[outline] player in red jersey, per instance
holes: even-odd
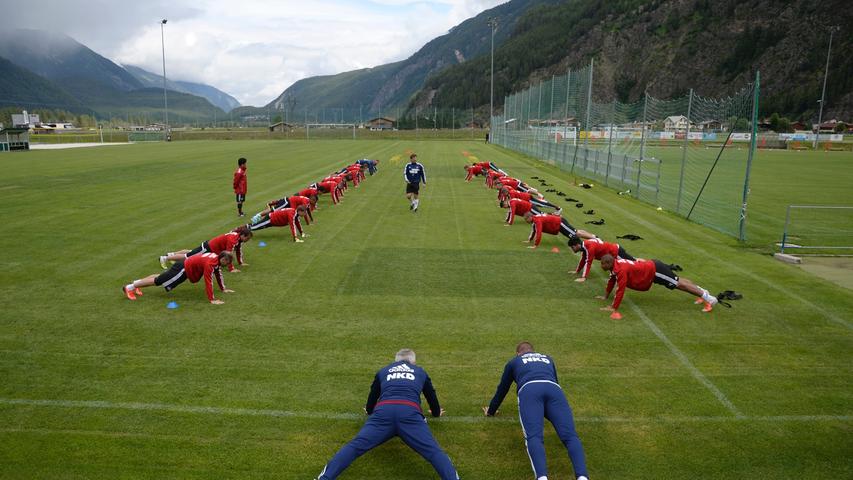
[[[478,164],[474,164],[470,165],[465,165],[465,169],[467,173],[465,181],[470,182],[473,177],[483,175],[483,168]]]
[[[337,182],[333,181],[322,181],[311,186],[317,189],[318,193],[329,193],[331,197],[333,204],[339,204],[341,192]]]
[[[246,174],[247,166],[247,158],[238,158],[238,167],[234,173],[233,180],[233,187],[236,198],[238,216],[244,216],[242,209],[247,191],[247,178]]]
[[[303,196],[308,198],[311,202],[310,206],[312,211],[316,208],[319,193],[317,189],[312,187],[308,187],[299,191],[294,195],[299,196]]]
[[[289,225],[294,242],[303,243],[302,239],[297,237],[297,230],[301,238],[306,236],[303,230],[299,218],[300,216],[305,217],[307,216],[308,207],[304,206],[300,206],[296,208],[285,208],[273,211],[268,216],[263,218],[258,222],[252,224],[248,227],[253,231],[260,230],[274,226],[281,227]]]
[[[536,215],[532,211],[524,214],[525,221],[531,224],[532,230],[530,235],[526,243],[534,242],[534,245],[527,247],[535,249],[540,243],[542,234],[546,233],[554,235],[561,234],[569,238],[576,236],[583,238],[595,238],[594,235],[584,230],[577,230],[564,218],[560,215],[554,214],[544,214]]]
[[[507,215],[505,221],[505,226],[513,225],[515,216],[523,216],[529,212],[531,212],[535,215],[541,214],[541,212],[535,208],[531,202],[520,199],[509,199],[511,200],[501,202],[501,206],[508,209]]]
[[[496,171],[492,170],[487,172],[486,176],[485,183],[488,188],[492,188],[495,186],[496,180],[507,175],[501,171]]]
[[[267,204],[267,208],[252,217],[252,223],[258,223],[262,217],[266,216],[273,211],[285,208],[295,208],[301,205],[308,207],[306,216],[305,217],[307,225],[314,221],[311,211],[312,203],[310,198],[299,195],[295,195],[271,201]]]
[[[242,244],[248,242],[253,236],[253,232],[245,225],[236,228],[230,232],[220,235],[202,243],[200,246],[192,250],[182,250],[167,253],[159,258],[160,265],[164,269],[168,268],[168,262],[174,262],[182,260],[192,256],[204,253],[211,253],[218,254],[222,252],[233,252],[236,258],[238,265],[248,265],[243,262],[242,249]],[[240,271],[234,267],[233,263],[228,266],[229,271],[236,273]]]
[[[573,237],[568,240],[568,245],[574,253],[581,252],[581,257],[575,272],[575,274],[582,275],[574,281],[579,282],[584,282],[589,275],[592,264],[594,260],[599,260],[605,255],[610,255],[617,259],[634,260],[636,259],[626,252],[619,244],[613,243],[605,242],[598,238],[588,239],[584,240],[578,237]]]
[[[697,297],[697,303],[704,303],[703,312],[710,312],[718,302],[717,298],[713,296],[706,290],[698,286],[686,278],[680,278],[672,272],[670,266],[659,260],[627,260],[617,259],[609,253],[601,257],[601,268],[611,273],[607,285],[605,295],[595,297],[606,301],[615,285],[617,289],[612,305],[600,308],[602,310],[612,312],[611,318],[622,318],[618,311],[623,298],[625,289],[629,288],[633,290],[646,291],[650,289],[653,283],[660,284],[671,290],[678,289]]]
[[[222,278],[221,267],[228,267],[233,261],[232,253],[223,251],[218,254],[206,253],[191,256],[183,260],[179,260],[168,270],[159,274],[155,274],[136,280],[122,287],[122,291],[128,299],[133,300],[142,295],[142,288],[153,286],[162,286],[167,292],[172,290],[187,279],[192,283],[196,283],[203,278],[205,283],[205,289],[208,300],[213,304],[221,304],[225,302],[214,298],[212,283],[214,276],[220,289],[224,293],[233,293],[233,290],[227,289]]]

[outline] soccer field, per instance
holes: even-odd
[[[183,142],[4,155],[0,216],[13,244],[2,261],[0,284],[0,479],[311,479],[364,422],[362,410],[373,376],[401,347],[411,347],[431,377],[448,416],[428,422],[464,479],[531,479],[513,389],[496,419],[481,416],[518,341],[527,340],[554,358],[586,452],[591,479],[851,478],[853,471],[853,293],[848,290],[738,245],[733,239],[602,188],[578,189],[566,173],[480,141],[322,141]],[[565,202],[564,217],[606,239],[632,232],[645,240],[622,243],[632,255],[681,264],[684,276],[713,291],[736,290],[745,298],[704,315],[688,295],[655,286],[650,292],[626,292],[622,321],[610,320],[593,296],[603,292],[605,278],[597,264],[588,283],[571,282],[577,261],[561,237],[545,235],[539,250],[524,248],[529,228],[522,220],[506,228],[493,191],[463,180],[464,150],[521,178],[541,177],[597,213],[593,218]],[[360,157],[379,158],[381,170],[333,207],[325,194],[303,245],[290,243],[287,228],[261,230],[244,249],[247,267],[225,279],[234,294],[217,294],[226,304],[208,305],[202,285],[185,283],[169,294],[152,287],[136,302],[127,301],[118,289],[129,281],[159,271],[158,254],[195,245],[242,223],[235,215],[231,176],[238,156],[249,158],[247,219],[268,200],[291,193]],[[429,464],[396,439],[358,459],[341,478],[437,479]],[[411,213],[404,198],[402,170],[406,150],[415,150],[428,172],[419,213]],[[551,479],[571,478],[570,461],[550,426],[545,429]],[[808,176],[831,178],[835,163],[822,172],[812,164]],[[756,184],[771,188],[775,179],[756,175]],[[755,203],[778,209],[772,197]],[[604,217],[603,227],[583,222]]]

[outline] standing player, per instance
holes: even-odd
[[[584,282],[588,276],[594,259],[599,261],[604,255],[608,254],[618,259],[635,260],[635,258],[626,252],[619,244],[613,243],[605,242],[598,238],[588,239],[584,240],[579,237],[571,237],[568,241],[568,245],[574,253],[581,252],[581,257],[575,272],[582,275],[574,281],[579,282]]]
[[[601,259],[601,268],[611,273],[604,296],[597,296],[598,299],[607,300],[615,284],[617,290],[612,305],[600,308],[602,310],[612,312],[611,318],[617,319],[622,317],[618,310],[626,288],[641,291],[646,291],[650,289],[653,283],[660,284],[671,290],[679,289],[697,297],[696,304],[704,303],[703,312],[710,312],[718,302],[717,298],[713,296],[706,290],[696,285],[691,281],[685,278],[680,278],[672,272],[670,266],[659,260],[626,260],[618,259],[607,253]]]
[[[196,283],[203,278],[205,283],[205,289],[208,300],[213,304],[221,304],[225,302],[215,298],[213,293],[212,280],[214,276],[220,289],[224,293],[232,293],[234,291],[226,288],[222,277],[221,268],[231,265],[233,258],[231,252],[223,251],[218,254],[206,253],[189,257],[184,260],[179,260],[168,270],[159,274],[155,274],[136,280],[121,288],[127,299],[133,300],[142,295],[141,289],[150,286],[162,286],[168,292],[176,288],[179,284],[188,279],[192,283]]]
[[[519,415],[525,440],[525,444],[535,477],[539,480],[547,480],[546,452],[544,446],[544,419],[548,418],[568,452],[577,480],[587,480],[588,476],[583,448],[575,428],[572,411],[563,391],[558,382],[556,370],[553,359],[549,356],[535,352],[532,345],[527,342],[520,342],[516,348],[516,356],[507,363],[495,394],[488,407],[482,407],[486,417],[495,416],[512,383],[516,382]]]
[[[233,183],[233,187],[236,198],[238,216],[242,217],[244,214],[242,208],[247,191],[247,178],[246,174],[247,166],[247,159],[242,157],[238,159],[238,167],[234,174]]]
[[[422,164],[418,163],[416,154],[412,153],[410,156],[410,162],[404,168],[404,179],[407,183],[406,188],[406,196],[410,203],[410,210],[416,212],[419,206],[419,193],[420,183],[426,184],[425,170]]]
[[[425,370],[415,364],[416,359],[415,352],[409,349],[403,349],[397,352],[394,362],[379,370],[374,378],[365,408],[369,418],[355,438],[337,452],[319,475],[318,480],[334,480],[357,458],[395,436],[399,436],[404,442],[432,464],[442,480],[459,480],[456,471],[447,455],[437,443],[430,430],[421,409],[420,398],[422,392],[428,403],[433,417],[440,417],[444,412],[441,408],[430,378]]]

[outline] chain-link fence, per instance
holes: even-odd
[[[667,100],[656,99],[647,94],[639,101],[630,104],[597,100],[612,92],[596,92],[593,88],[594,64],[547,80],[504,98],[503,114],[492,119],[492,142],[548,162],[562,169],[597,181],[700,223],[744,240],[750,164],[755,150],[759,78],[731,97],[714,99],[702,97],[691,91],[684,97]]]

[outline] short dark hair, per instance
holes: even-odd
[[[575,235],[574,235],[569,238],[568,242],[568,246],[578,246],[582,244],[582,240],[579,236]]]
[[[251,238],[253,235],[253,233],[248,225],[241,225],[232,231],[237,233],[241,236],[248,236]]]
[[[417,154],[416,153],[413,153],[410,155],[410,159],[416,158],[417,156]]]
[[[240,166],[244,165],[247,163],[247,159],[242,157],[240,158],[239,158],[237,162],[239,167]]]
[[[218,260],[222,261],[221,260],[227,257],[228,261],[229,264],[233,262],[233,258],[232,254],[228,251],[223,251],[218,254]]]
[[[533,346],[530,342],[524,341],[518,344],[516,348],[516,353],[520,354],[523,353],[533,352],[534,351],[534,347]]]

